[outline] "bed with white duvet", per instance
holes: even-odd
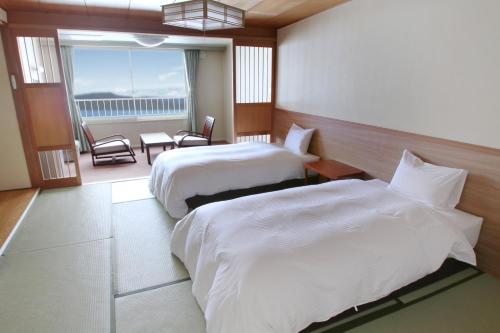
[[[482,220],[454,209],[437,209],[392,190],[382,181],[345,180],[257,195],[206,205],[193,211],[178,222],[172,235],[171,251],[183,261],[193,281],[192,292],[204,313],[209,333],[235,333],[298,332],[314,322],[321,322],[352,307],[374,301],[437,270],[446,258],[450,257],[474,265],[476,261],[473,249]],[[477,232],[467,238],[461,227],[470,225],[475,224]]]
[[[185,200],[198,195],[211,195],[231,190],[245,189],[265,185],[278,183],[288,180],[304,178],[303,163],[315,161],[320,158],[314,155],[295,152],[278,145],[263,143],[240,143],[235,144],[186,148],[168,151],[159,155],[153,164],[150,180],[150,190],[161,203],[172,217],[181,218],[189,211]]]

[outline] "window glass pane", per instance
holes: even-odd
[[[132,73],[135,97],[186,97],[186,86],[184,60],[182,51],[164,50],[131,50],[132,60]]]
[[[162,115],[174,115],[185,114],[187,93],[183,50],[143,49],[114,49],[76,48],[74,60],[75,80],[75,100],[83,117],[128,117]]]
[[[110,49],[102,49],[76,48],[74,54],[74,93],[76,98],[98,99],[107,98],[131,97],[133,92],[129,67],[129,57],[128,50]]]

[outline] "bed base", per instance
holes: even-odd
[[[440,293],[458,284],[462,283],[483,273],[475,267],[465,263],[449,258],[443,264],[437,271],[398,290],[383,298],[373,302],[358,306],[356,310],[352,308],[324,322],[312,324],[298,333],[308,333],[313,331],[333,324],[340,321],[345,321],[338,325],[324,331],[326,333],[331,333],[344,332],[400,310]],[[475,269],[478,273],[474,275],[430,293],[422,296],[408,303],[403,303],[397,298],[434,283],[468,268]],[[367,311],[391,300],[395,301],[394,305],[387,306],[373,312]],[[349,318],[354,315],[362,315],[359,317],[353,317],[351,321]],[[368,312],[363,316],[364,311]]]
[[[293,180],[288,180],[278,183],[266,185],[244,189],[233,190],[222,192],[212,195],[199,195],[189,198],[185,200],[189,208],[194,209],[200,206],[213,202],[229,200],[245,196],[281,190],[295,187],[304,186],[304,179],[291,179]],[[315,181],[314,177],[311,177],[309,183],[311,184],[317,183],[317,178]]]

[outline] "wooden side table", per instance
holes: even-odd
[[[309,170],[317,172],[321,176],[325,177],[329,180],[337,180],[349,177],[360,177],[364,175],[364,171],[340,162],[333,160],[322,160],[314,162],[304,164],[304,168],[305,184],[308,184],[308,172]]]
[[[146,148],[148,164],[151,166],[150,147],[158,146],[162,146],[164,151],[165,151],[167,145],[169,145],[171,149],[174,149],[174,140],[170,136],[163,132],[156,133],[150,133],[140,134],[141,150],[144,154],[144,148]]]

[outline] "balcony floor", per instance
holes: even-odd
[[[146,153],[141,153],[140,148],[135,148],[137,163],[113,164],[93,166],[90,153],[82,153],[80,156],[80,170],[83,184],[113,181],[145,177],[149,176],[151,171],[151,167],[147,162],[147,157]],[[151,147],[150,149],[152,161],[163,151],[161,147]]]

